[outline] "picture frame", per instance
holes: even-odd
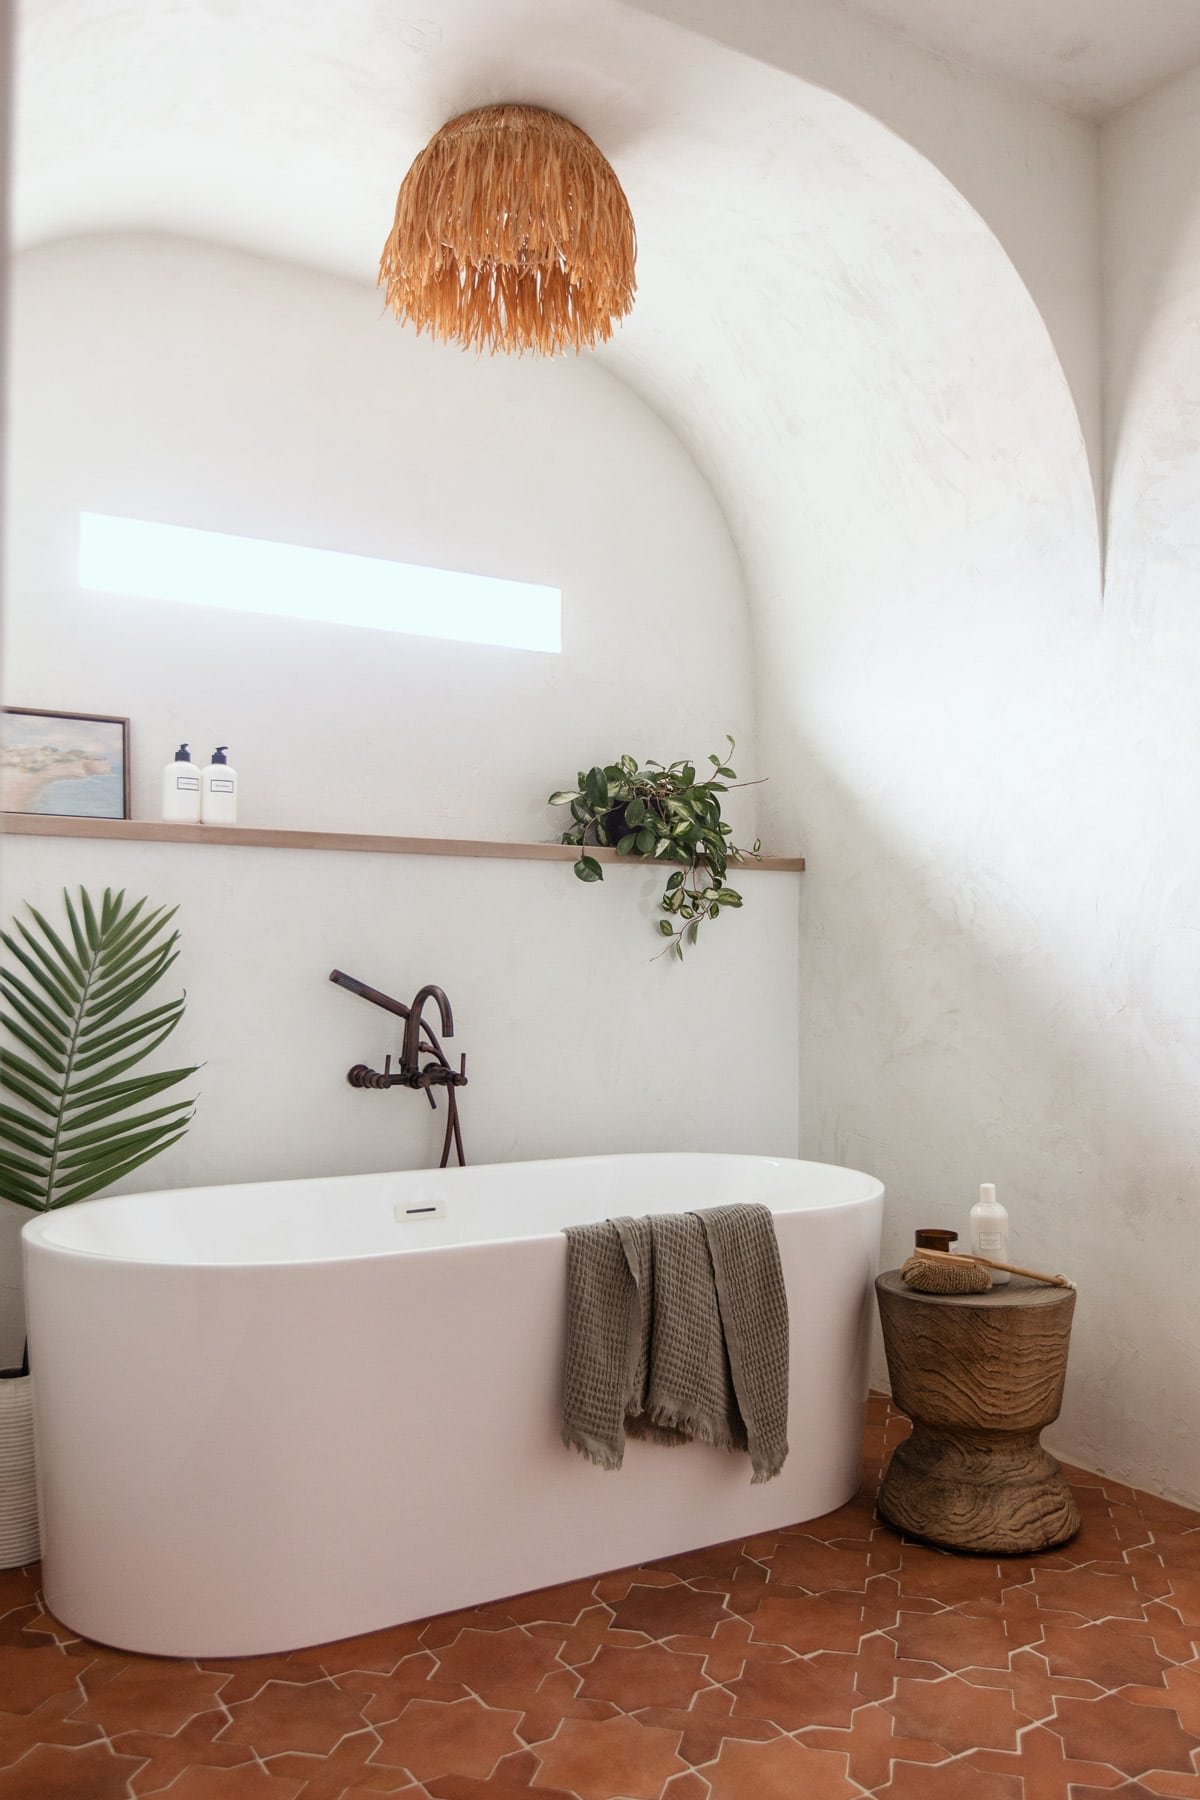
[[[0,707],[0,812],[109,819],[130,818],[130,723],[128,718],[8,706]]]

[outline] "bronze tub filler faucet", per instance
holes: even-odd
[[[432,1108],[436,1110],[435,1087],[447,1089],[447,1125],[439,1167],[447,1167],[452,1142],[455,1148],[459,1166],[466,1166],[455,1090],[467,1084],[465,1052],[460,1059],[460,1069],[454,1071],[434,1031],[423,1016],[426,1005],[433,1000],[438,1007],[442,1031],[448,1037],[454,1034],[453,1016],[449,1000],[441,988],[433,985],[422,986],[409,1007],[335,968],[328,979],[405,1020],[400,1065],[393,1072],[391,1055],[386,1056],[382,1073],[359,1063],[349,1069],[347,1079],[354,1087],[380,1089],[401,1086],[424,1091]],[[422,1068],[419,1061],[423,1054],[433,1058]]]

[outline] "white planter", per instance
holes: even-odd
[[[16,1567],[36,1560],[41,1552],[36,1497],[31,1377],[25,1376],[0,1379],[0,1568]]]

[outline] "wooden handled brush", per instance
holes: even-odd
[[[1073,1288],[1075,1284],[1061,1274],[1050,1274],[976,1255],[959,1254],[921,1247],[911,1254],[901,1269],[901,1276],[907,1286],[923,1292],[946,1294],[986,1292],[993,1286],[988,1270],[995,1269],[1061,1288]]]

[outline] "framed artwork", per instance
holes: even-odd
[[[130,817],[129,719],[125,718],[6,707],[0,709],[0,809],[12,812],[115,819]]]

